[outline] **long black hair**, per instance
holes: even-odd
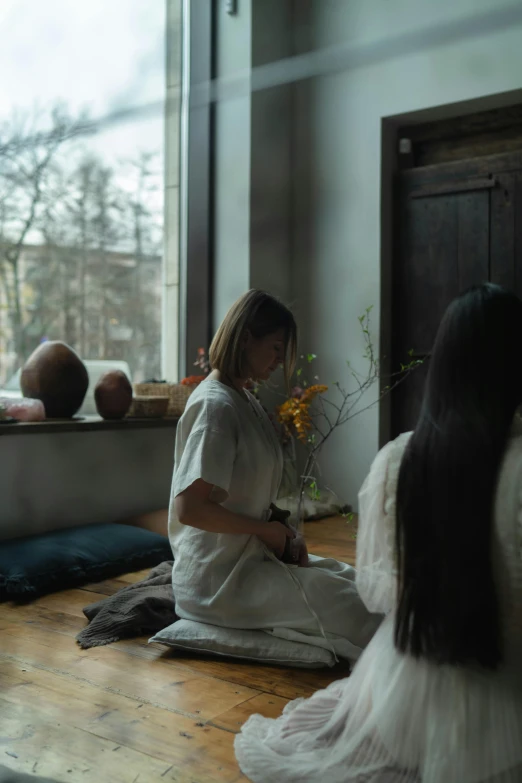
[[[440,663],[457,664],[476,664],[491,669],[497,668],[503,658],[498,599],[492,563],[493,513],[497,479],[516,409],[522,402],[522,301],[515,295],[491,283],[471,288],[453,301],[442,320],[432,353],[420,418],[406,449],[400,470],[397,493],[396,545],[398,558],[399,598],[395,629],[395,644],[399,650]]]

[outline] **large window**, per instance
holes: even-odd
[[[5,387],[33,350],[44,340],[64,340],[86,360],[127,363],[133,381],[161,377],[163,272],[164,156],[165,53],[167,16],[165,0],[1,0],[0,95],[0,387]],[[170,69],[180,68],[181,15],[172,13],[169,25]],[[177,148],[170,119],[170,142]],[[176,234],[176,222],[168,229]]]

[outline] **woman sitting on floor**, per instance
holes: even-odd
[[[233,629],[255,629],[288,639],[329,649],[338,656],[354,661],[370,640],[382,618],[367,611],[356,590],[354,568],[334,560],[309,557],[303,545],[294,566],[280,560],[293,533],[283,522],[279,511],[274,505],[282,476],[283,458],[277,435],[264,409],[246,387],[250,381],[267,381],[279,365],[284,365],[287,383],[294,368],[296,351],[296,325],[292,315],[281,303],[265,292],[251,291],[239,299],[226,316],[215,337],[209,353],[212,372],[191,395],[177,430],[169,529],[174,558],[172,579],[178,617]]]
[[[416,430],[388,444],[377,456],[360,494],[357,585],[368,610],[388,614],[350,676],[308,699],[291,703],[277,721],[252,716],[235,742],[240,767],[252,781],[360,783],[521,783],[522,774],[522,429],[517,410],[522,402],[522,362],[519,349],[522,332],[522,302],[513,294],[489,284],[471,289],[452,303],[443,319],[432,354],[422,410]]]

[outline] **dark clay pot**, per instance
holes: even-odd
[[[130,382],[124,372],[114,370],[106,373],[99,381],[96,386],[94,395],[97,410],[101,417],[105,419],[122,419],[128,412],[132,403],[133,397],[133,390]]]
[[[29,398],[41,400],[44,405],[47,418],[72,418],[80,408],[84,400],[89,384],[89,377],[86,367],[76,352],[62,341],[48,341],[39,346],[28,359],[22,370],[21,377],[21,387],[23,395]]]

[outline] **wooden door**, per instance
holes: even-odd
[[[392,358],[392,372],[396,373],[413,358],[423,358],[425,363],[395,389],[391,397],[391,437],[414,428],[419,413],[429,362],[429,356],[442,315],[453,298],[469,286],[487,281],[496,282],[522,295],[522,154],[515,153],[401,172],[396,183],[396,238],[393,269],[391,354]]]

